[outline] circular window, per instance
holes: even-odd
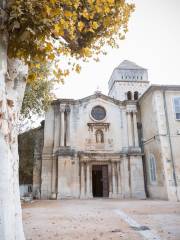
[[[93,118],[94,119],[98,121],[99,121],[103,120],[106,116],[106,112],[104,108],[101,106],[97,106],[93,107],[93,108],[91,112],[91,115]]]

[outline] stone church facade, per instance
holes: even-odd
[[[147,70],[129,61],[125,60],[114,70],[109,81],[109,94],[107,96],[98,91],[92,95],[79,100],[67,99],[60,99],[53,101],[45,117],[45,123],[42,129],[43,133],[43,151],[38,153],[36,148],[33,178],[33,189],[34,195],[44,199],[53,199],[76,198],[87,199],[95,197],[104,197],[124,199],[129,198],[145,199],[147,197],[175,200],[180,200],[180,152],[178,148],[180,144],[180,86],[149,86],[148,75]]]

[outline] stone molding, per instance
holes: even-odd
[[[71,110],[70,105],[66,105],[65,107],[65,111],[66,113],[70,113]]]
[[[61,113],[64,112],[65,112],[66,105],[64,104],[60,104],[60,105],[59,109]]]
[[[130,104],[126,105],[126,113],[131,113],[132,112],[137,113],[137,106],[135,105],[128,105]]]
[[[107,123],[98,122],[94,123],[87,123],[87,125],[89,128],[89,130],[93,131],[93,129],[100,129],[98,128],[102,129],[105,129],[106,132],[109,128],[110,124],[111,123]]]
[[[113,162],[118,162],[122,160],[125,156],[124,154],[118,153],[98,153],[84,152],[80,152],[79,150],[78,155],[78,156],[80,160],[80,162],[100,162],[98,163],[103,162],[105,163],[110,162],[108,163]]]
[[[75,150],[70,148],[71,147],[60,147],[56,152],[56,156],[69,156],[74,157],[76,152]]]
[[[115,99],[109,96],[103,94],[99,92],[97,93],[96,93],[87,97],[80,99],[75,100],[73,99],[59,99],[52,101],[51,105],[68,105],[66,104],[73,105],[80,104],[84,102],[98,98],[102,98],[101,99],[106,101],[111,102],[117,105],[123,105],[123,102]]]
[[[58,115],[59,113],[59,106],[57,105],[54,106],[54,111],[55,115]]]

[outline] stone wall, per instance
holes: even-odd
[[[180,129],[180,121],[176,120],[174,115],[173,98],[175,96],[180,96],[180,92],[177,88],[172,89],[170,85],[168,90],[168,87],[167,88],[152,86],[143,97],[140,101],[141,121],[142,121],[143,131],[144,153],[145,153],[147,174],[147,186],[150,198],[156,198],[172,200],[180,200],[179,190],[180,182],[180,171],[179,173],[180,165],[179,147],[180,145],[180,137],[178,134],[178,129]],[[150,159],[152,155],[155,160],[156,180],[154,181],[151,180],[151,166]]]
[[[32,184],[33,180],[33,169],[34,155],[35,139],[34,135],[36,130],[34,129],[27,132],[23,133],[18,136],[18,140],[19,156],[19,176],[20,184]]]
[[[37,188],[39,193],[40,189],[41,167],[42,150],[43,144],[43,134],[44,128],[42,123],[41,127],[36,128],[23,133],[18,136],[18,141],[19,147],[18,145],[19,151],[19,173],[20,185],[25,184],[33,184],[33,193],[37,192]]]

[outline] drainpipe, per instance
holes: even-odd
[[[141,127],[138,129],[139,131],[140,147],[143,154],[142,157],[143,170],[144,184],[145,191],[146,197],[149,197],[149,194],[147,186],[147,170],[146,163],[146,159],[144,151],[144,142],[142,141],[143,137],[142,124]],[[139,104],[138,105],[139,114],[140,122],[141,124],[141,109]]]
[[[176,189],[176,194],[178,200],[177,191],[177,186],[176,173],[175,169],[174,158],[172,149],[172,145],[170,131],[169,121],[167,111],[167,105],[165,93],[165,91],[163,88],[163,98],[164,108],[166,121],[167,131],[168,138],[170,147],[170,151],[172,162],[173,174],[174,182]]]

